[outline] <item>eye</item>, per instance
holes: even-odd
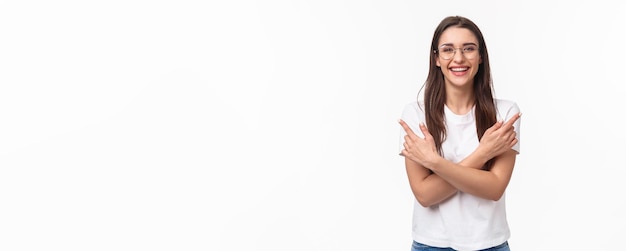
[[[470,46],[465,46],[463,49],[464,52],[475,52],[477,49],[477,47],[472,45]]]
[[[442,53],[452,53],[454,52],[454,48],[453,48],[449,46],[444,46],[446,47],[441,47],[440,50]]]

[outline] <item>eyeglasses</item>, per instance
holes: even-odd
[[[458,49],[462,49],[462,54],[465,58],[469,60],[473,59],[478,56],[479,52],[478,46],[471,44],[470,45],[466,45],[461,48],[456,48],[450,45],[443,45],[433,52],[438,54],[440,58],[444,60],[448,60],[452,59],[455,55],[455,54]]]

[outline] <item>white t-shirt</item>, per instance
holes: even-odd
[[[457,250],[480,250],[501,244],[508,240],[510,233],[506,215],[505,196],[496,202],[459,191],[454,195],[441,203],[428,207],[423,207],[414,199],[414,206],[412,230],[412,236],[415,241],[431,246],[440,247],[450,247]],[[456,163],[460,162],[476,149],[479,143],[476,131],[474,109],[463,115],[454,114],[446,105],[444,109],[447,128],[447,138],[442,144],[444,158]],[[406,104],[401,117],[419,137],[424,137],[419,127],[420,122],[425,123],[424,105],[418,106],[417,102]],[[516,103],[506,100],[496,99],[497,119],[506,121],[520,111]],[[514,124],[518,143],[511,148],[520,153],[520,118]],[[400,151],[403,147],[405,132],[401,129],[400,138]]]

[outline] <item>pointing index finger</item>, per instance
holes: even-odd
[[[410,127],[406,123],[406,122],[401,119],[398,120],[399,123],[407,134],[408,135],[413,139],[415,139],[417,136]]]
[[[514,115],[512,115],[514,116],[510,118],[503,126],[504,127],[512,127],[515,122],[520,118],[521,114],[522,113],[518,113]]]

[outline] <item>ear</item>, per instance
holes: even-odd
[[[437,67],[441,67],[440,61],[438,56],[436,56],[436,65]]]

